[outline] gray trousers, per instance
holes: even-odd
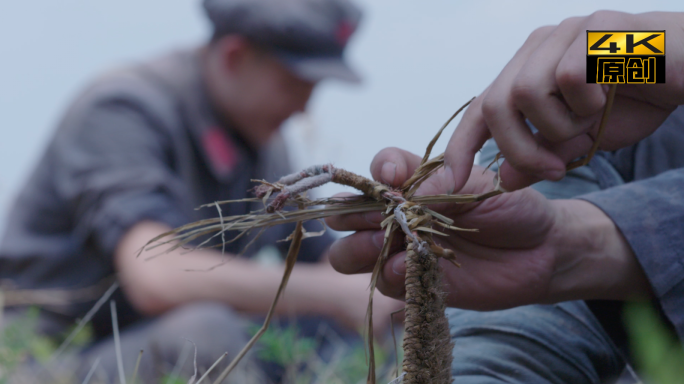
[[[197,367],[196,381],[223,353],[228,354],[208,377],[207,383],[212,383],[249,341],[248,324],[262,324],[264,316],[251,317],[235,312],[224,304],[212,302],[199,302],[181,306],[154,319],[138,323],[121,331],[120,338],[125,373],[130,377],[140,350],[144,350],[139,369],[139,383],[168,383],[169,374],[173,374],[182,382],[188,382]],[[294,326],[299,337],[315,340],[316,353],[322,362],[330,361],[343,342],[347,346],[363,342],[357,332],[340,326],[334,319],[317,316],[287,317],[274,318],[270,326],[288,327]],[[82,351],[78,372],[80,378],[85,378],[95,361],[100,360],[91,384],[101,383],[119,383],[114,337],[108,337]],[[274,362],[257,359],[258,344],[241,362],[224,383],[261,384],[280,382],[284,373],[284,368]]]
[[[247,318],[223,304],[215,302],[197,302],[178,307],[155,318],[140,321],[120,330],[120,355],[126,382],[130,383],[140,351],[143,350],[136,382],[147,384],[188,382],[196,371],[195,382],[199,379],[218,358],[226,354],[222,360],[210,373],[203,383],[211,383],[242,349],[249,339]],[[77,348],[51,357],[49,362],[37,362],[29,358],[11,372],[9,383],[59,383],[66,382],[81,383],[86,381],[90,384],[109,384],[120,383],[117,352],[113,335],[92,343],[81,349]],[[257,362],[252,353],[248,353],[224,383],[268,383],[272,382],[264,368],[272,368]],[[73,320],[48,312],[42,312],[31,332],[53,337],[64,333],[65,329],[73,325]],[[28,321],[26,309],[15,308],[7,310],[3,315],[0,330],[7,332],[19,331],[18,323]],[[0,372],[0,378],[4,377],[9,372]]]
[[[594,384],[615,382],[628,383],[636,382],[625,369],[626,362],[602,326],[583,301],[575,301],[548,305],[531,305],[498,311],[486,312],[469,311],[452,308],[447,309],[452,338],[455,343],[452,371],[455,383],[462,384],[509,383],[523,384],[538,383],[553,383]],[[599,190],[603,187],[622,184],[622,180],[619,175],[605,159],[597,156],[589,166],[582,167],[568,173],[565,179],[558,182],[544,181],[531,186],[549,198],[568,198]],[[486,166],[493,160],[499,149],[491,139],[482,149],[479,163]]]
[[[183,382],[187,382],[197,368],[196,381],[224,352],[228,354],[204,382],[212,382],[246,344],[248,340],[245,318],[223,304],[210,302],[199,302],[181,306],[157,318],[137,324],[122,330],[120,334],[121,352],[124,371],[129,382],[140,351],[144,350],[140,364],[137,383],[162,383],[162,379],[174,375]],[[82,380],[89,372],[96,361],[99,361],[90,383],[119,383],[115,343],[112,336],[89,347],[81,352],[77,376]],[[252,357],[248,355],[225,383],[263,383],[267,381]]]

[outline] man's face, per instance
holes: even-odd
[[[270,138],[278,129],[286,119],[296,112],[304,111],[315,84],[301,79],[294,75],[272,56],[260,51],[253,50],[246,54],[234,71],[234,78],[238,95],[233,105],[227,107],[233,120],[242,134],[252,145],[261,146],[267,143]]]

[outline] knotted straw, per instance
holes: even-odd
[[[304,230],[302,222],[331,216],[384,210],[385,219],[380,225],[385,231],[384,243],[372,273],[366,322],[369,367],[367,383],[376,383],[373,344],[373,319],[372,314],[373,296],[380,272],[388,258],[393,237],[402,231],[407,245],[405,286],[406,290],[405,324],[403,372],[399,379],[406,384],[426,383],[441,384],[451,383],[452,344],[445,312],[445,294],[442,289],[438,259],[442,257],[458,266],[453,251],[441,247],[432,239],[435,235],[448,236],[434,227],[456,231],[478,231],[453,226],[454,221],[428,208],[428,204],[447,203],[463,204],[479,202],[505,192],[500,186],[500,177],[492,191],[480,194],[413,196],[422,183],[444,165],[444,153],[429,159],[433,146],[451,121],[473,100],[471,99],[444,124],[429,144],[420,165],[409,179],[398,190],[329,164],[311,167],[284,177],[274,183],[263,180],[253,180],[260,183],[255,189],[256,198],[214,202],[197,208],[216,207],[220,217],[191,223],[160,235],[148,242],[138,254],[162,247],[167,248],[145,259],[151,259],[185,246],[199,238],[209,237],[192,249],[205,248],[212,239],[221,236],[221,247],[248,235],[253,231],[259,231],[242,252],[256,241],[266,228],[296,222],[295,231],[286,239],[291,241],[280,286],[261,328],[221,374],[213,384],[219,384],[223,381],[267,329],[278,301],[288,282],[303,239],[321,235],[324,231],[312,233]],[[304,192],[329,182],[354,187],[364,195],[350,198],[328,198],[312,200],[305,197]],[[614,98],[616,87],[612,84],[594,144],[587,157],[568,164],[568,170],[587,164],[598,148]],[[225,217],[221,215],[220,205],[251,202],[262,200],[265,208],[245,215]],[[232,239],[226,240],[225,234],[232,231],[238,232]],[[296,206],[295,210],[281,210],[286,206]],[[223,265],[224,261],[209,269]]]

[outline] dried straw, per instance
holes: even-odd
[[[434,145],[448,124],[471,102],[469,101],[444,124],[428,145],[420,166],[399,190],[333,166],[329,164],[310,167],[300,172],[283,177],[274,183],[258,179],[260,185],[255,188],[255,198],[215,202],[201,207],[215,207],[219,212],[219,218],[203,220],[180,227],[160,235],[148,242],[139,252],[162,249],[147,260],[187,245],[196,240],[209,237],[196,248],[205,247],[210,240],[219,236],[223,239],[221,246],[234,241],[256,230],[262,231],[273,226],[296,222],[296,229],[286,240],[292,240],[285,262],[286,267],[277,293],[261,328],[213,384],[220,384],[228,375],[267,329],[278,301],[287,283],[298,254],[302,239],[321,234],[304,232],[303,221],[318,220],[331,216],[376,211],[382,211],[386,218],[381,225],[385,230],[384,244],[378,258],[371,277],[367,316],[368,370],[367,383],[376,383],[373,345],[372,306],[374,292],[380,272],[389,255],[389,245],[398,232],[403,232],[407,243],[406,304],[403,372],[400,376],[406,384],[423,383],[442,384],[451,383],[450,369],[452,357],[452,347],[447,320],[444,313],[444,294],[440,284],[440,272],[437,261],[441,257],[457,265],[453,252],[436,245],[433,235],[447,236],[434,226],[456,231],[477,231],[453,226],[454,221],[426,207],[430,204],[445,203],[461,204],[476,203],[503,193],[498,182],[494,190],[481,194],[413,196],[420,184],[444,165],[444,154],[429,158]],[[328,182],[332,182],[353,187],[362,192],[363,196],[340,198],[309,199],[302,193]],[[266,208],[248,214],[226,217],[221,214],[219,205],[263,201]],[[568,165],[568,169],[588,163],[598,147],[615,94],[615,86],[612,85],[594,146],[586,158]],[[225,234],[232,231],[238,234],[225,241]],[[284,206],[296,206],[295,210],[280,211]]]

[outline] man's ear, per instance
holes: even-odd
[[[251,44],[241,36],[233,35],[227,35],[214,42],[214,47],[212,48],[217,50],[218,55],[221,59],[221,66],[226,73],[230,76],[234,76],[242,70],[251,52]]]

